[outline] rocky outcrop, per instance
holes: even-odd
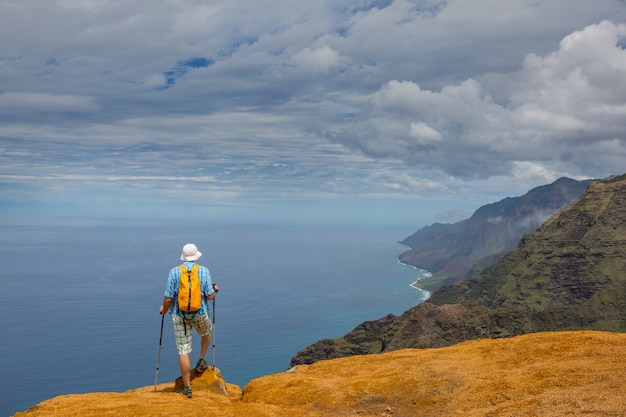
[[[16,413],[14,417],[143,417],[175,416],[202,417],[324,417],[361,416],[366,417],[477,416],[562,416],[566,415],[609,416],[626,415],[626,400],[623,395],[624,379],[626,375],[626,334],[585,331],[579,332],[541,333],[505,339],[472,341],[441,349],[406,349],[384,354],[351,357],[299,366],[284,373],[266,376],[253,380],[243,389],[227,383],[215,383],[222,378],[210,370],[192,381],[194,396],[190,400],[173,392],[175,383],[147,387],[120,393],[96,393],[60,396],[43,402],[25,412]],[[214,387],[222,385],[227,389],[226,394]]]
[[[525,235],[517,249],[504,256],[500,262],[484,270],[474,278],[460,281],[434,292],[428,301],[410,309],[399,316],[388,316],[376,321],[364,323],[343,337],[320,341],[298,352],[292,359],[291,364],[312,363],[317,360],[347,356],[351,354],[376,353],[404,348],[443,347],[471,339],[509,337],[533,332],[587,329],[626,332],[626,211],[626,175],[610,181],[592,183],[581,197],[549,219],[535,232]]]

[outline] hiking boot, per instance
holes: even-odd
[[[185,386],[185,387],[177,391],[176,392],[188,398],[192,398],[192,390],[190,386]]]
[[[209,365],[204,359],[199,359],[196,365],[195,370],[200,373],[203,373],[207,368],[208,370]]]

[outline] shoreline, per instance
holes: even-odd
[[[408,264],[403,262],[398,259],[398,263],[403,266],[411,268],[415,270],[420,271],[422,276],[418,278],[413,282],[409,286],[417,290],[423,294],[423,298],[422,302],[427,300],[431,297],[431,292],[423,289],[418,286],[419,281],[423,278],[427,278],[432,277],[432,273],[427,270]]]

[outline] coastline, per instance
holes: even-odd
[[[432,277],[432,273],[424,269],[405,263],[398,259],[399,264],[405,267],[408,267],[415,270],[420,272],[422,276],[418,277],[414,282],[408,285],[422,293],[423,297],[423,302],[429,299],[431,295],[431,292],[423,289],[418,286],[419,282],[424,278],[428,278]]]

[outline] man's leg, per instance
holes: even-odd
[[[179,365],[183,382],[185,387],[190,386],[190,363],[189,354],[192,349],[192,331],[191,326],[189,326],[181,316],[173,315],[174,334],[179,357]]]
[[[201,345],[200,358],[205,358],[206,354],[207,351],[210,344],[211,336],[210,332],[208,335],[201,338]]]
[[[182,379],[185,387],[190,385],[190,363],[189,354],[181,354],[183,355],[179,355],[179,363]]]
[[[209,347],[212,333],[212,324],[208,314],[203,315],[205,316],[200,317],[196,323],[195,322],[195,327],[199,334],[201,338],[201,343],[200,354],[198,362],[195,369],[199,372],[204,372],[209,366],[205,360],[205,357]]]

